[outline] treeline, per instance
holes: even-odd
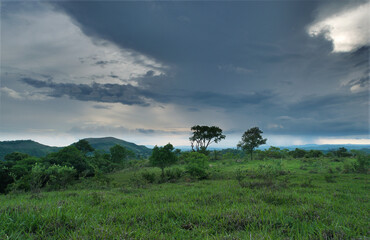
[[[349,150],[343,147],[338,149],[334,149],[327,152],[319,150],[306,150],[298,148],[291,150],[287,149],[283,149],[276,147],[272,146],[267,149],[263,150],[258,149],[254,151],[254,155],[256,160],[262,160],[266,158],[269,159],[273,158],[277,159],[284,158],[317,158],[324,157],[333,158],[352,157],[356,157],[362,154],[366,154],[365,152],[358,150],[353,150],[347,151]],[[208,155],[213,159],[227,158],[242,159],[247,158],[248,153],[238,149],[225,149],[219,150],[209,151]]]
[[[81,140],[70,146],[64,148],[57,152],[49,154],[40,158],[17,152],[7,154],[4,158],[5,161],[0,161],[0,193],[6,193],[12,190],[36,191],[42,188],[47,188],[51,190],[56,190],[64,188],[69,184],[81,178],[92,177],[107,173],[121,169],[130,164],[129,160],[135,158],[135,154],[131,151],[122,146],[118,145],[111,147],[109,153],[93,149],[86,140]]]

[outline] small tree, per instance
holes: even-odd
[[[164,169],[169,166],[175,163],[177,159],[176,155],[174,151],[174,148],[172,144],[169,143],[163,147],[154,146],[151,157],[149,159],[151,165],[154,166],[161,168],[162,172],[161,177],[162,175],[162,179],[164,179]]]
[[[225,139],[226,136],[222,134],[222,130],[218,127],[214,126],[208,127],[210,126],[202,126],[196,125],[191,128],[191,131],[193,131],[193,135],[189,138],[191,145],[193,151],[201,152],[207,154],[207,148],[210,144],[214,142],[217,143],[223,139]]]
[[[243,133],[242,140],[238,143],[237,147],[242,149],[242,150],[250,153],[251,159],[252,161],[253,157],[253,152],[255,148],[261,145],[266,143],[267,139],[263,139],[261,135],[263,133],[258,127],[254,127]]]

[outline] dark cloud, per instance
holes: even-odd
[[[116,64],[120,62],[116,60],[105,61],[101,60],[99,61],[97,61],[93,64],[103,67],[106,65],[111,64]]]
[[[101,105],[94,105],[93,108],[98,109],[111,109],[111,106]]]
[[[325,116],[331,112],[337,112],[341,110],[341,108],[345,108],[349,106],[355,107],[356,111],[362,105],[368,102],[369,94],[368,92],[362,92],[358,93],[338,93],[320,96],[314,95],[306,96],[296,103],[293,104],[289,107],[291,112],[303,114],[308,116],[314,114],[321,114]]]
[[[135,130],[139,132],[139,133],[146,134],[153,134],[157,132],[158,132],[158,131],[151,129],[143,129],[139,128]]]
[[[219,107],[227,109],[234,108],[238,108],[250,105],[259,105],[261,106],[267,104],[272,98],[276,97],[276,94],[268,90],[258,92],[252,92],[248,94],[239,94],[231,95],[223,94],[212,92],[194,92],[189,96],[192,101],[205,105]]]
[[[36,88],[48,88],[52,90],[48,95],[52,97],[57,97],[68,96],[72,99],[83,101],[93,101],[100,102],[117,103],[121,103],[127,105],[132,105],[149,106],[149,103],[144,99],[145,95],[145,91],[143,91],[129,84],[125,85],[115,84],[104,84],[94,83],[90,85],[86,84],[59,83],[55,83],[51,81],[43,81],[30,78],[23,78],[22,81]]]
[[[86,84],[58,83],[50,81],[44,81],[31,78],[23,78],[22,81],[27,84],[36,88],[48,88],[53,91],[47,93],[48,96],[53,97],[58,97],[67,96],[73,99],[84,101],[90,101],[114,103],[121,103],[127,105],[134,105],[149,106],[148,99],[154,100],[158,102],[167,103],[173,102],[182,105],[196,103],[202,106],[209,106],[220,107],[228,109],[235,108],[239,108],[248,105],[257,105],[264,104],[276,95],[270,91],[256,92],[252,92],[248,94],[231,95],[221,94],[213,92],[184,92],[180,94],[165,95],[128,84],[98,84],[100,83]]]
[[[147,111],[157,116],[147,116],[139,110],[133,108],[129,115],[133,132],[154,135],[163,135],[176,132],[157,130],[163,128],[162,118],[168,121],[181,121],[178,126],[200,122],[212,122],[230,127],[225,132],[235,134],[254,126],[261,126],[266,134],[317,135],[368,135],[369,93],[365,89],[369,87],[369,47],[363,47],[348,53],[333,53],[333,43],[321,35],[312,39],[307,30],[324,11],[319,10],[325,5],[329,6],[326,15],[333,14],[339,9],[345,9],[353,3],[349,1],[336,8],[330,8],[337,3],[331,0],[329,5],[318,1],[193,1],[189,2],[147,1],[142,2],[124,1],[57,1],[52,3],[56,10],[68,14],[81,31],[94,42],[105,42],[130,53],[125,57],[142,66],[150,66],[152,70],[138,74],[128,73],[126,80],[116,71],[103,72],[113,64],[119,66],[122,62],[114,62],[107,56],[91,55],[79,58],[80,62],[97,70],[83,78],[85,84],[63,83],[63,79],[52,76],[47,81],[33,75],[18,77],[31,88],[44,88],[49,91],[43,94],[57,98],[64,96],[78,100],[155,107],[157,111]],[[94,83],[106,80],[127,82],[135,82],[135,85]],[[96,131],[87,127],[83,129],[72,129],[78,131]],[[140,112],[137,119],[131,116],[135,111]],[[94,108],[103,109],[105,105],[97,104]],[[134,121],[140,118],[140,124]]]

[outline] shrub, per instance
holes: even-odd
[[[180,179],[183,173],[184,172],[180,169],[178,168],[174,168],[172,169],[167,169],[165,172],[165,177],[170,181],[172,181]]]
[[[355,166],[354,164],[349,162],[345,162],[343,166],[343,173],[351,173],[355,172]]]
[[[245,170],[237,169],[235,173],[235,177],[236,179],[239,183],[243,181],[246,177],[246,172]]]
[[[77,172],[73,167],[63,166],[57,165],[53,165],[46,169],[45,173],[48,178],[47,185],[49,189],[59,189],[64,188],[69,184],[73,182],[76,176]]]
[[[275,161],[275,163],[273,164],[260,164],[256,172],[256,177],[266,179],[271,179],[281,175],[285,175],[289,173],[288,171],[283,170],[281,161]]]
[[[356,171],[356,172],[363,173],[367,173],[369,171],[370,163],[370,155],[358,155],[356,163],[355,162],[354,167]]]
[[[154,183],[156,180],[156,176],[154,172],[150,172],[146,170],[145,171],[141,173],[142,178],[147,182],[150,183]]]
[[[209,174],[208,169],[209,168],[208,163],[208,157],[205,155],[201,153],[196,152],[192,152],[188,154],[187,155],[185,159],[184,159],[187,164],[186,166],[186,170],[192,177],[200,179],[204,179],[208,178]]]

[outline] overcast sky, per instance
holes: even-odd
[[[369,143],[369,91],[370,1],[298,1],[180,1],[141,2],[123,1],[41,2],[35,1],[21,2],[1,1],[1,33],[0,140],[31,139],[50,145],[66,145],[85,137],[112,136],[144,145],[162,145],[170,142],[175,145],[189,145],[190,127],[194,125],[216,125],[223,129],[226,138],[218,147],[235,147],[244,131],[256,125],[262,129],[269,145],[281,146],[314,143]]]

